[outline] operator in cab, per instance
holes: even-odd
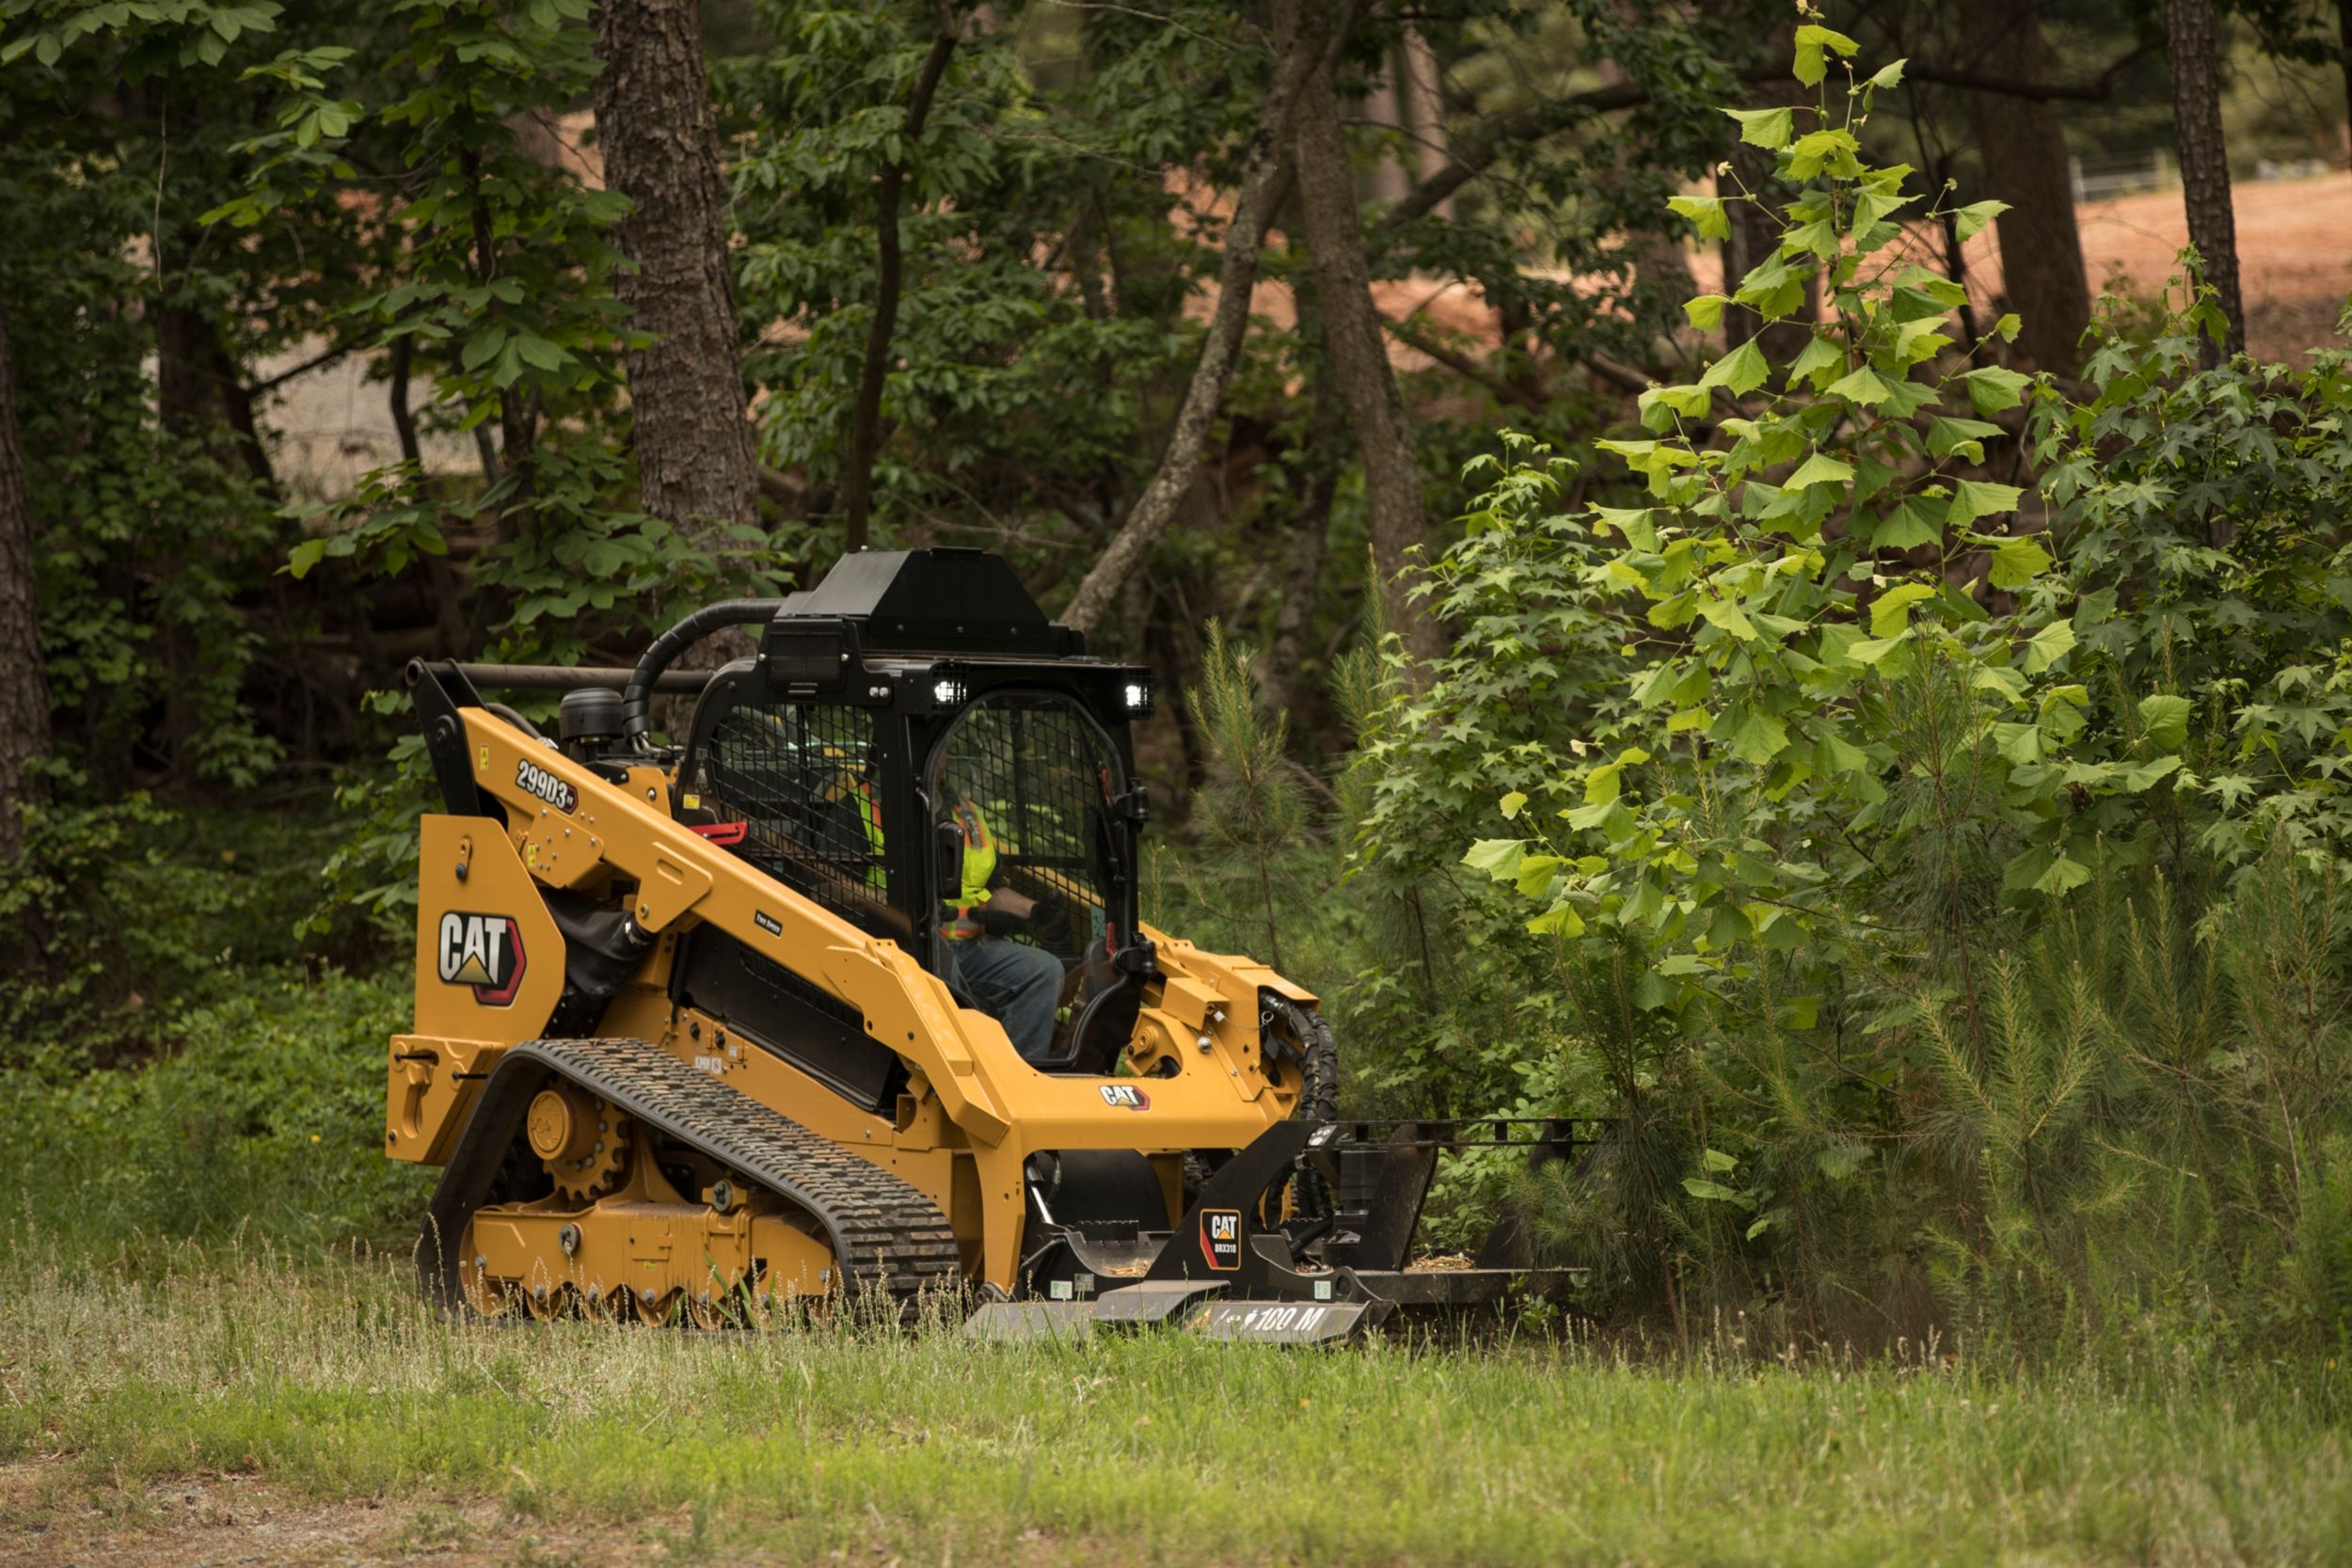
[[[983,812],[968,796],[958,796],[951,813],[963,842],[960,890],[946,903],[942,925],[953,984],[959,985],[1002,1023],[1016,1051],[1026,1060],[1041,1060],[1051,1047],[1064,973],[1062,962],[1044,948],[1012,939],[1022,933],[1049,924],[1056,908],[1051,900],[1036,900],[1007,885],[999,868],[999,850]]]

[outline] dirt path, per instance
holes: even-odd
[[[691,1521],[579,1530],[508,1517],[497,1503],[423,1500],[317,1502],[243,1475],[201,1475],[129,1490],[93,1487],[74,1468],[58,1461],[0,1465],[0,1560],[18,1568],[366,1568],[427,1561],[438,1568],[516,1568],[524,1563],[586,1568],[673,1562],[699,1555],[687,1548]]]

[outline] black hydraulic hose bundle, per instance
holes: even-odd
[[[1296,1055],[1301,1070],[1301,1091],[1295,1117],[1308,1122],[1329,1123],[1338,1119],[1338,1069],[1336,1038],[1330,1023],[1320,1011],[1305,1007],[1271,990],[1261,990],[1261,1017],[1265,1023],[1280,1019],[1290,1038],[1282,1043]],[[1307,1235],[1316,1235],[1327,1228],[1335,1214],[1329,1189],[1321,1173],[1302,1163],[1295,1178],[1297,1209],[1302,1216],[1323,1222]]]
[[[623,737],[632,740],[650,729],[649,701],[658,679],[675,658],[696,641],[727,627],[768,622],[783,608],[784,601],[772,599],[737,599],[707,606],[686,616],[656,639],[641,657],[623,694]]]

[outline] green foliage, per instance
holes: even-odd
[[[1311,780],[1288,755],[1288,716],[1263,712],[1249,652],[1228,641],[1221,625],[1210,623],[1202,685],[1186,697],[1202,731],[1212,770],[1199,800],[1208,866],[1222,873],[1246,868],[1244,886],[1222,889],[1217,903],[1237,894],[1256,908],[1267,960],[1279,971],[1283,968],[1280,930],[1285,903],[1311,856],[1307,792]]]
[[[83,804],[87,780],[53,767],[50,785],[56,802],[28,811],[24,853],[0,879],[0,928],[9,933],[0,984],[0,1066],[71,1077],[97,1066],[140,1060],[169,1048],[180,1010],[213,1006],[301,967],[293,927],[314,901],[314,865],[342,830],[330,821],[260,812],[182,815],[135,793],[113,803]]]
[[[2111,336],[2086,365],[2093,394],[2079,404],[2046,404],[2037,411],[2036,441],[2055,531],[2071,540],[2069,572],[2082,641],[2106,677],[2094,684],[2105,725],[2147,735],[2151,751],[2181,755],[2181,772],[2169,783],[2196,825],[2197,847],[2232,865],[2244,865],[2275,836],[2319,861],[2344,858],[2352,835],[2344,797],[2346,728],[2352,728],[2352,547],[2343,541],[2352,504],[2352,354],[2340,346],[2320,347],[2302,369],[2241,360],[2207,370],[2200,363],[2200,338],[2221,331],[2217,309],[2201,290],[2191,252],[2187,288],[2131,339],[2120,302],[2104,302]]]
[[[1520,436],[1466,472],[1484,488],[1432,576],[1432,600],[1463,635],[1424,692],[1392,702],[1363,762],[1375,770],[1361,863],[1411,864],[1449,839],[1530,940],[1484,939],[1561,1032],[1519,1053],[1537,1111],[1611,1110],[1616,1132],[1581,1166],[1510,1181],[1548,1242],[1596,1266],[1600,1298],[1690,1332],[1705,1310],[1741,1306],[1784,1334],[1887,1336],[1955,1322],[2020,1347],[2190,1331],[2225,1344],[2337,1334],[2336,1235],[2319,1203],[2337,1181],[2331,997],[2351,952],[2338,928],[2341,583],[2346,436],[2342,354],[2320,352],[2307,370],[2198,364],[2212,309],[2196,304],[2127,339],[2112,315],[2079,401],[1998,364],[2012,319],[1973,344],[1956,341],[1957,287],[1902,257],[1894,214],[1916,208],[1901,169],[1866,160],[1867,113],[1891,78],[1808,20],[1800,73],[1824,89],[1810,108],[1739,114],[1742,136],[1776,159],[1778,252],[1688,314],[1708,330],[1733,298],[1769,319],[1794,313],[1818,279],[1825,316],[1780,351],[1768,334],[1640,400],[1645,435],[1602,440],[1631,495]],[[1728,222],[1721,207],[1686,198],[1679,210],[1705,230]],[[1982,202],[1949,213],[1963,230],[1994,215]]]
[[[0,1129],[0,1191],[10,1211],[80,1247],[104,1249],[139,1238],[147,1246],[166,1238],[215,1239],[239,1234],[312,1251],[330,1251],[356,1241],[393,1247],[410,1234],[433,1174],[382,1157],[385,1038],[406,1023],[407,988],[389,980],[359,980],[332,974],[310,982],[282,968],[250,970],[216,1002],[155,1002],[157,1032],[168,1053],[138,1070],[51,1076],[15,1067],[0,1076],[11,1113]]]
[[[1583,616],[1622,639],[1617,712],[1588,729],[1581,763],[1510,785],[1503,810],[1536,836],[1481,843],[1467,863],[1540,903],[1531,928],[1573,939],[1594,925],[1624,927],[1661,947],[1645,1002],[1677,1007],[1725,998],[1800,946],[1823,967],[1851,961],[1856,914],[1894,861],[1967,819],[1976,849],[1997,849],[2010,891],[2059,895],[2085,878],[2081,799],[2143,791],[2179,762],[2151,757],[2094,774],[2066,768],[2086,695],[2069,669],[2076,634],[2043,576],[2052,559],[2036,535],[2006,531],[2022,491],[1979,475],[2027,385],[2016,372],[1955,357],[1947,317],[1962,290],[1910,260],[1899,242],[1907,169],[1862,163],[1859,141],[1879,87],[1846,63],[1852,42],[1808,24],[1799,40],[1800,79],[1819,87],[1835,55],[1847,81],[1805,110],[1744,115],[1742,137],[1771,150],[1792,198],[1772,214],[1783,241],[1728,296],[1772,321],[1792,314],[1817,283],[1831,310],[1777,366],[1753,338],[1686,385],[1654,388],[1640,400],[1647,438],[1598,442],[1643,480],[1645,502],[1548,518],[1526,465],[1503,470],[1475,515],[1576,557],[1551,572],[1581,592]],[[1692,320],[1710,322],[1726,299],[1694,300]]]

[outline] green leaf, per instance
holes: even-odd
[[[1724,309],[1730,302],[1727,296],[1720,294],[1704,294],[1686,301],[1683,307],[1687,321],[1694,329],[1711,332],[1720,326]]]
[[[1994,588],[2012,590],[2024,587],[2052,563],[2052,558],[2031,535],[2004,538],[1994,552],[1990,569],[1990,581]]]
[[[1941,544],[1944,536],[1943,524],[1921,499],[1915,497],[1907,497],[1883,521],[1869,542],[1874,549],[1905,549]]]
[[[1712,399],[1706,387],[1698,385],[1650,387],[1637,398],[1637,407],[1644,427],[1661,435],[1673,430],[1675,416],[1690,419],[1703,418],[1707,413]]]
[[[2031,379],[2014,371],[1995,366],[1968,372],[1961,378],[1966,383],[1972,405],[1977,415],[1983,416],[2015,406],[2021,402],[2023,390]]]
[[[1727,109],[1724,111],[1740,124],[1740,141],[1746,144],[1775,150],[1788,146],[1793,134],[1793,112],[1788,106],[1759,109]]]
[[[2192,705],[2188,698],[2170,694],[2155,694],[2142,699],[2137,706],[2137,715],[2143,732],[2157,748],[2166,752],[2176,752],[2185,744]]]
[[[1945,330],[1945,317],[1934,314],[1900,323],[1897,330],[1896,356],[1906,369],[1930,359],[1952,343],[1952,340]]]
[[[555,371],[564,364],[565,357],[564,350],[550,341],[532,335],[525,334],[516,336],[516,344],[521,358],[531,366],[543,371]]]
[[[1473,869],[1485,870],[1494,881],[1511,880],[1517,877],[1520,863],[1526,854],[1526,841],[1519,839],[1483,839],[1475,842],[1462,857],[1461,863]]]
[[[2022,328],[2022,317],[2014,311],[2001,315],[1994,325],[1992,334],[2008,342],[2014,342]]]
[[[1871,604],[1870,616],[1872,632],[1877,639],[1896,638],[1908,628],[1911,607],[1918,602],[1935,597],[1936,590],[1931,585],[1914,582],[1899,584],[1885,591]]]
[[[1972,480],[1958,481],[1947,509],[1946,520],[1950,526],[1963,527],[1979,518],[2012,512],[2016,507],[2023,492],[2019,487]]]
[[[2122,779],[2122,787],[2132,793],[2140,793],[2182,767],[2182,759],[2176,755],[2168,755],[2144,764],[2132,767],[2125,771]]]
[[[1828,395],[1844,398],[1861,406],[1874,406],[1894,397],[1894,390],[1872,370],[1865,365],[1825,388]]]
[[[1582,936],[1587,927],[1573,908],[1565,904],[1556,907],[1526,922],[1525,928],[1532,933],[1555,935],[1571,939]]]
[[[1900,85],[1907,60],[1898,59],[1883,67],[1869,78],[1865,85],[1868,87],[1876,89],[1890,89]]]
[[[1738,1162],[1734,1157],[1710,1148],[1702,1149],[1702,1163],[1708,1170],[1718,1173],[1724,1173],[1736,1170]]]
[[[1861,774],[1871,769],[1867,753],[1840,736],[1835,730],[1824,729],[1817,738],[1814,764],[1817,772],[1826,775]]]
[[[461,351],[461,366],[468,371],[474,371],[499,356],[508,341],[508,331],[502,325],[490,324],[469,335]]]
[[[1983,461],[1982,441],[2002,435],[2001,426],[1986,421],[1944,416],[1931,416],[1927,436],[1929,451],[1936,456],[1947,456],[1959,450],[1969,462],[1979,463]]]
[[[1737,601],[1702,593],[1695,607],[1702,618],[1741,641],[1754,641],[1757,636],[1756,628]]]
[[[287,568],[288,574],[298,580],[306,577],[323,559],[326,550],[326,540],[311,539],[299,542],[289,554]]]
[[[1676,196],[1668,201],[1670,211],[1692,221],[1700,238],[1722,240],[1730,238],[1730,229],[1724,199],[1719,197]]]
[[[1845,657],[1852,662],[1874,666],[1902,646],[1902,638],[1899,636],[1882,639],[1860,639],[1848,643],[1844,650]]]
[[[2056,896],[2090,881],[2093,875],[2087,866],[2060,854],[2033,884],[2034,890]]]
[[[1714,728],[1719,733],[1716,736],[1728,744],[1734,756],[1752,765],[1762,766],[1787,749],[1788,742],[1786,727],[1781,721],[1742,703],[1729,709]]]
[[[1701,388],[1724,387],[1735,396],[1743,395],[1762,385],[1770,369],[1758,344],[1753,338],[1729,355],[1711,365],[1698,383]]]
[[[1795,39],[1794,77],[1805,87],[1816,87],[1823,80],[1826,72],[1825,49],[1836,51],[1839,55],[1851,57],[1859,47],[1851,38],[1817,24],[1807,24],[1797,28]]]
[[[2026,673],[2031,674],[2042,673],[2077,645],[2075,634],[2071,620],[2057,620],[2042,627],[2026,644],[2023,663]]]
[[[1550,888],[1559,867],[1569,863],[1565,858],[1551,855],[1529,855],[1522,860],[1516,881],[1516,889],[1520,895],[1533,898],[1545,895]]]
[[[1515,819],[1527,801],[1527,795],[1519,791],[1512,791],[1505,794],[1499,803],[1501,814],[1507,819]]]
[[[1860,175],[1861,166],[1856,156],[1860,144],[1851,133],[1843,129],[1825,129],[1813,132],[1799,139],[1792,148],[1786,172],[1791,180],[1808,181],[1825,169],[1835,177],[1850,179]]]
[[[1959,239],[1963,243],[1974,237],[1998,215],[2010,210],[2010,203],[1989,199],[1973,203],[1959,209],[1955,215]]]
[[[1711,1180],[1697,1178],[1686,1178],[1682,1184],[1691,1196],[1706,1200],[1726,1202],[1744,1207],[1748,1207],[1748,1200],[1736,1191]]]
[[[1788,368],[1784,384],[1792,388],[1802,381],[1810,381],[1818,390],[1831,377],[1846,368],[1846,355],[1842,346],[1830,339],[1815,334]]]
[[[1817,451],[1796,469],[1783,484],[1784,491],[1797,491],[1817,484],[1847,482],[1852,478],[1854,471],[1851,466],[1840,460]]]

